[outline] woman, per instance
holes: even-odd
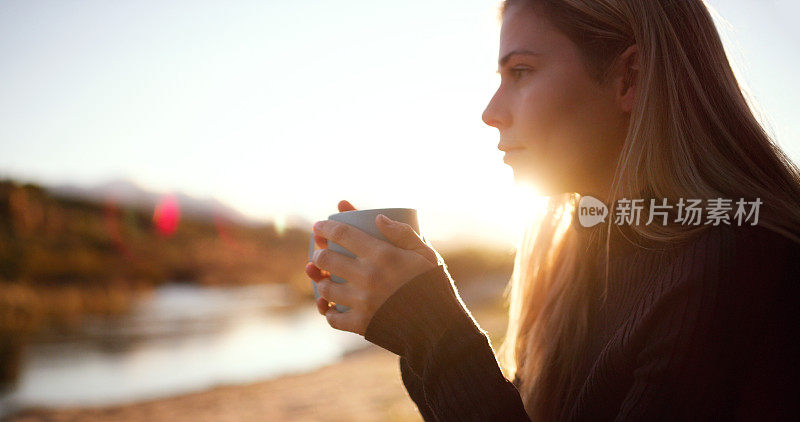
[[[334,328],[351,331],[399,355],[403,383],[426,420],[797,419],[800,388],[796,345],[800,264],[800,172],[772,142],[754,118],[732,72],[709,12],[701,0],[508,0],[503,4],[499,68],[501,84],[482,116],[484,121],[500,131],[500,148],[518,180],[532,181],[551,198],[547,213],[527,229],[507,292],[510,308],[508,332],[496,357],[484,333],[464,306],[439,255],[406,225],[379,217],[375,222],[391,243],[379,241],[354,228],[331,221],[318,222],[313,229],[322,248],[329,238],[356,253],[356,260],[321,248],[306,268],[322,296],[316,305]],[[578,224],[578,201],[590,194],[611,207],[638,197],[645,204],[672,204],[661,224],[644,224],[651,209],[645,209],[640,224],[601,224],[587,229]],[[691,199],[750,204],[750,223],[691,224],[683,206]],[[345,303],[351,310],[339,314],[329,303]],[[343,276],[349,283],[331,283],[329,273]],[[340,211],[354,208],[343,200]]]

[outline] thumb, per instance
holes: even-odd
[[[379,214],[376,219],[376,225],[380,232],[392,243],[396,246],[403,249],[416,249],[422,242],[413,230],[410,225],[396,221],[390,219],[383,214]]]
[[[379,230],[391,243],[400,248],[416,252],[435,264],[438,262],[438,254],[427,244],[423,241],[410,225],[396,221],[390,219],[383,214],[379,214],[376,219],[376,225]]]

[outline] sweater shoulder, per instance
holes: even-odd
[[[800,250],[800,244],[783,234],[762,226],[719,226],[711,227],[695,239],[685,253],[690,251],[697,255],[700,251],[710,258],[718,257],[723,270],[738,266],[764,267],[776,264],[788,264],[792,263]]]
[[[693,292],[706,296],[729,295],[745,295],[762,296],[786,288],[786,284],[800,277],[800,244],[782,234],[761,226],[712,226],[669,252],[661,254],[658,268],[652,268],[659,273],[654,279],[661,280],[659,288],[663,294],[679,291]]]
[[[673,303],[681,298],[711,298],[720,295],[736,296],[755,295],[760,297],[790,288],[786,285],[800,277],[800,245],[789,238],[765,227],[755,226],[711,226],[689,238],[665,248],[639,251],[613,263],[610,273],[617,284],[617,299],[636,307],[651,308],[665,301]]]
[[[776,321],[797,317],[800,294],[797,281],[800,277],[800,248],[797,243],[785,236],[763,227],[731,227],[713,226],[668,252],[640,253],[636,259],[616,268],[622,285],[630,285],[627,293],[617,295],[622,315],[620,325],[624,339],[622,343],[639,350],[650,341],[661,342],[673,335],[680,339],[701,331],[704,336],[726,332],[736,332],[737,328],[755,325],[764,326]],[[748,335],[741,334],[740,338],[755,338],[757,330],[753,328]],[[626,273],[625,268],[635,269]]]

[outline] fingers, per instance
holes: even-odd
[[[339,212],[352,211],[356,210],[356,209],[350,202],[346,200],[343,200],[338,203],[338,208]]]
[[[319,281],[325,278],[330,277],[330,273],[319,268],[312,262],[308,262],[305,268],[306,274],[314,281]]]
[[[437,254],[413,229],[410,225],[390,219],[382,214],[379,214],[376,218],[376,225],[381,232],[391,243],[400,248],[416,252],[435,265],[439,263]]]
[[[319,269],[346,279],[360,279],[361,268],[361,264],[357,259],[326,249],[320,249],[315,251],[311,262]]]
[[[327,239],[321,236],[314,234],[314,240],[317,247],[321,249],[327,248],[328,244]]]
[[[331,302],[345,306],[352,307],[357,301],[356,293],[349,283],[336,283],[329,278],[325,278],[317,282],[317,292],[321,298],[325,299],[329,302]]]
[[[328,300],[322,297],[321,297],[316,300],[316,304],[318,311],[321,315],[325,315],[328,310],[331,306]]]
[[[314,233],[343,247],[357,256],[367,256],[381,246],[382,241],[351,225],[337,221],[331,220],[322,220],[315,223],[313,229]]]
[[[411,227],[410,225],[392,220],[380,213],[376,218],[375,222],[377,227],[387,239],[396,246],[403,249],[412,250],[423,244],[422,240],[418,237]]]
[[[327,271],[323,270],[316,266],[312,261],[306,264],[305,272],[313,281],[318,282],[324,279],[329,278],[331,274]],[[329,300],[325,297],[321,295],[316,301],[317,310],[322,315],[326,315],[329,309],[333,308]],[[337,205],[339,212],[343,212],[357,210],[348,200],[342,200]],[[314,234],[314,241],[318,248],[323,249],[327,248],[329,242],[324,237]]]
[[[324,279],[316,285],[321,297],[316,302],[317,308],[319,313],[326,316],[329,325],[334,329],[351,332],[363,335],[366,329],[360,325],[360,313],[352,309],[345,312],[339,312],[329,301],[339,305],[353,304],[356,299],[347,283],[336,283],[328,279]]]
[[[356,313],[350,311],[342,313],[337,311],[335,307],[331,307],[325,314],[328,324],[334,329],[356,333],[364,336],[365,328],[359,327],[358,316]]]
[[[357,209],[350,203],[350,202],[346,200],[342,200],[337,205],[339,212],[353,211]],[[317,247],[321,249],[327,248],[327,239],[321,236],[314,235],[314,241]]]

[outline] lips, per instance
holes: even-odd
[[[502,151],[507,153],[510,152],[524,149],[524,147],[500,143],[497,148]]]
[[[506,150],[503,158],[503,162],[508,164],[510,161],[514,159],[513,157],[517,156],[517,154],[521,151],[523,151],[523,148],[515,148]]]

